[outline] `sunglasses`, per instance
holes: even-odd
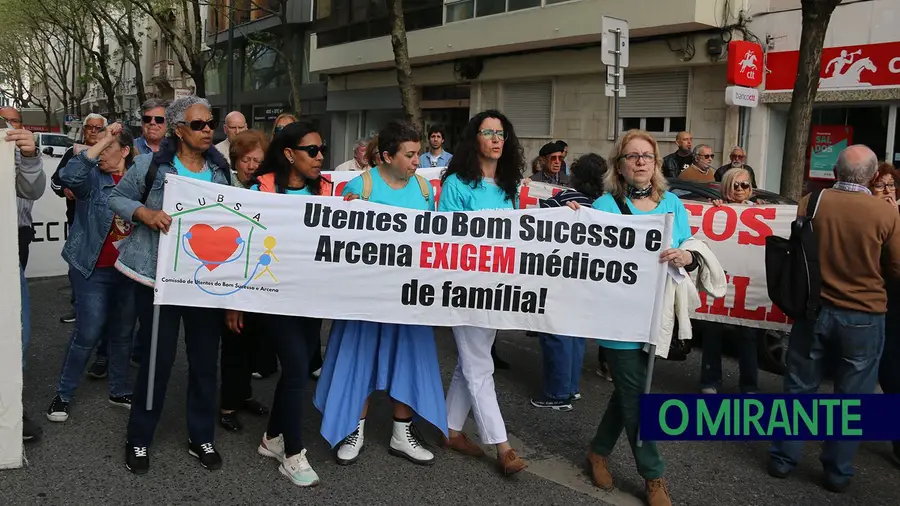
[[[214,119],[208,120],[210,121],[195,120],[188,122],[179,122],[180,124],[189,126],[191,130],[196,131],[202,131],[208,126],[211,130],[215,130],[218,124],[218,120]]]
[[[714,154],[702,154],[698,156],[705,159],[710,159],[714,158]]]
[[[276,126],[274,129],[274,134],[277,134],[281,132],[284,128],[284,126]]]
[[[165,124],[165,118],[162,116],[151,116],[145,115],[141,117],[144,124],[149,124],[155,121],[156,125],[161,125]]]
[[[751,184],[747,182],[737,182],[733,184],[733,189],[736,190],[742,189],[743,190],[748,190],[751,188]]]
[[[564,157],[560,155],[552,155],[554,156],[550,156],[549,159],[551,161],[562,161]]]
[[[307,153],[311,158],[316,158],[320,153],[324,156],[327,152],[327,145],[316,146],[318,145],[307,145],[305,146],[298,146],[293,148],[293,149]]]

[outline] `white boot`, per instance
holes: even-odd
[[[411,422],[404,422],[394,421],[393,426],[393,432],[390,444],[390,454],[405,458],[413,463],[421,465],[430,465],[434,463],[434,455],[428,450],[423,445],[415,433]]]
[[[337,454],[337,463],[341,465],[348,465],[354,463],[358,458],[360,453],[363,449],[364,441],[364,431],[365,419],[359,420],[357,429],[343,440],[340,445]]]

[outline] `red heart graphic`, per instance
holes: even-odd
[[[239,245],[240,232],[232,227],[226,226],[215,229],[206,224],[195,224],[190,229],[188,242],[195,255],[202,260],[209,271],[213,271],[233,254]]]

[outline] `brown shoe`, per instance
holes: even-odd
[[[606,491],[611,491],[614,487],[614,481],[608,467],[608,459],[591,451],[588,455],[588,462],[593,482],[596,486]]]
[[[503,455],[498,456],[498,466],[503,474],[510,475],[517,473],[527,468],[527,463],[520,457],[519,457],[514,449],[511,449],[506,451]]]
[[[483,457],[485,454],[481,447],[472,442],[464,433],[460,432],[455,436],[451,436],[448,440],[445,436],[443,440],[443,447],[456,451],[465,455],[476,457]]]
[[[665,479],[661,478],[646,480],[646,485],[647,501],[649,506],[671,506],[672,504],[671,500]]]

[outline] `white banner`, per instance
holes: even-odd
[[[649,342],[655,295],[662,290],[664,266],[658,262],[666,216],[623,216],[586,209],[502,210],[471,213],[441,213],[409,210],[356,200],[260,193],[168,175],[163,209],[174,218],[168,234],[160,236],[156,291],[156,304],[197,306],[326,318],[444,326],[469,325],[500,329],[525,329],[573,336]]]
[[[20,278],[17,242],[11,239],[17,235],[17,212],[15,182],[14,143],[5,141],[8,129],[0,129],[0,188],[4,188],[0,196],[0,232],[8,239],[0,243],[0,275],[8,285],[0,294],[0,323],[4,331],[0,334],[0,469],[18,468],[22,466],[23,455],[22,424],[22,389],[23,385],[22,366],[22,352]]]
[[[710,204],[685,201],[685,206],[688,211],[694,237],[704,241],[714,253],[726,272],[728,280],[728,292],[724,298],[711,299],[701,291],[702,306],[696,310],[692,318],[760,328],[789,331],[792,323],[770,300],[767,292],[765,258],[765,238],[771,235],[789,237],[791,223],[796,217],[797,207],[792,205],[760,205],[756,206],[734,205],[715,207]]]
[[[68,235],[68,227],[66,219],[66,199],[57,196],[49,187],[51,176],[55,171],[61,159],[43,155],[42,160],[47,182],[47,188],[41,198],[33,203],[32,215],[35,237],[29,248],[29,258],[25,277],[32,278],[66,275],[68,271],[68,264],[61,258],[61,252]]]

